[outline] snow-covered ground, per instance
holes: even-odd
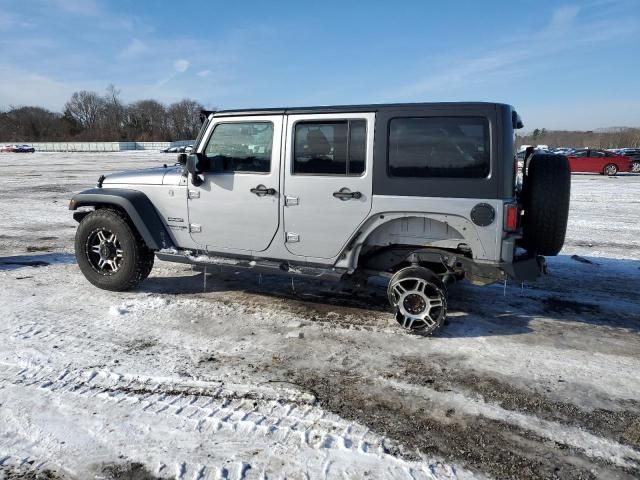
[[[76,225],[66,207],[72,193],[93,185],[100,173],[171,162],[174,156],[148,152],[106,154],[0,154],[0,318],[0,478],[170,478],[193,479],[238,478],[638,478],[640,468],[640,176],[574,175],[569,230],[564,252],[549,261],[550,275],[535,284],[480,287],[462,284],[450,288],[451,321],[435,337],[425,338],[402,333],[387,313],[384,292],[375,289],[354,293],[335,285],[233,272],[216,272],[206,281],[187,266],[157,262],[149,279],[133,292],[113,293],[95,289],[80,275],[71,250]]]

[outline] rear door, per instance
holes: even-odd
[[[191,237],[196,243],[209,250],[241,250],[258,252],[266,250],[272,242],[279,225],[280,186],[279,182],[283,115],[214,118],[207,132],[208,138],[199,149],[211,161],[212,169],[200,176],[205,180],[196,188],[189,179],[188,196],[188,208]]]
[[[375,113],[342,113],[341,114],[289,115],[287,122],[287,136],[284,183],[285,202],[284,219],[286,248],[291,253],[299,256],[329,259],[336,257],[360,224],[367,218],[372,206],[372,178],[373,144]]]

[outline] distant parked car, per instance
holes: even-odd
[[[19,145],[15,145],[12,151],[15,153],[34,153],[36,149],[32,146],[25,144],[21,144]]]
[[[15,147],[14,145],[0,145],[0,152],[13,152]]]
[[[161,152],[166,153],[183,153],[185,147],[183,146],[172,146],[161,150]]]
[[[570,147],[561,147],[551,150],[552,153],[568,156],[573,152],[575,151],[575,149]]]
[[[172,146],[161,150],[161,152],[166,153],[185,153],[186,146]]]
[[[632,172],[636,173],[640,173],[640,148],[624,148],[620,149],[619,153],[630,158],[632,162]]]
[[[640,155],[640,148],[620,148],[616,153],[627,156],[631,156]]]
[[[187,145],[185,148],[184,152],[187,153],[191,153],[193,150],[193,145]]]
[[[580,172],[604,174],[609,176],[613,176],[620,172],[628,172],[632,171],[632,162],[629,157],[602,150],[588,149],[581,149],[575,151],[568,156],[571,172]]]

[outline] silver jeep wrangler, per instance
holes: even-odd
[[[264,272],[360,282],[371,276],[388,277],[388,297],[398,323],[408,330],[429,334],[442,325],[447,313],[446,284],[465,278],[477,284],[488,284],[510,278],[520,281],[536,279],[544,269],[544,255],[557,255],[564,242],[569,205],[570,175],[565,156],[538,153],[528,157],[521,182],[516,181],[517,165],[514,153],[514,130],[523,126],[512,106],[492,103],[420,103],[202,112],[203,125],[191,155],[181,154],[177,165],[101,176],[96,187],[73,196],[69,206],[79,224],[74,245],[80,270],[93,285],[117,292],[135,287],[151,273],[154,258],[203,266],[212,265]]]

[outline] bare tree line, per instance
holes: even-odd
[[[153,99],[147,99],[125,104],[120,97],[120,91],[110,84],[104,96],[92,91],[75,91],[66,103],[62,113],[54,112],[38,106],[11,107],[6,111],[0,111],[0,141],[7,142],[64,141],[168,141],[194,139],[197,135],[200,125],[199,114],[203,106],[195,100],[186,99],[167,105]]]
[[[609,148],[640,147],[640,128],[632,128],[620,127],[597,131],[571,131],[536,129],[531,134],[520,136],[519,134],[516,139],[517,146],[526,145],[547,145],[551,148],[558,147],[591,148],[596,148],[605,149]]]
[[[74,92],[66,104],[62,113],[54,112],[38,106],[13,107],[4,112],[0,110],[0,141],[8,142],[63,141],[167,141],[191,139],[196,137],[200,126],[199,113],[203,106],[195,100],[186,99],[167,105],[153,99],[146,99],[127,104],[122,102],[119,90],[109,84],[104,95],[85,90]],[[581,147],[604,148],[640,147],[640,128],[618,128],[599,131],[571,131],[549,130],[543,128],[535,130],[529,134],[516,137],[517,146],[543,144],[552,147]]]

